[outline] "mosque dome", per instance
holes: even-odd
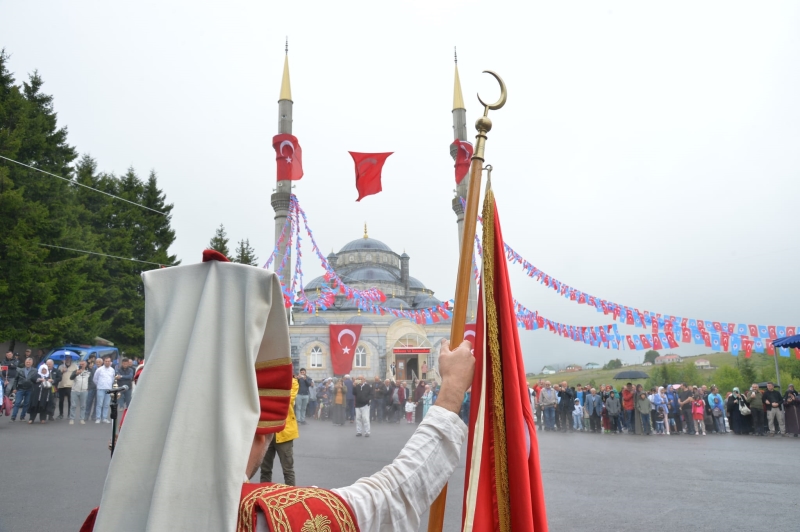
[[[344,277],[344,281],[347,282],[353,280],[362,282],[377,281],[397,282],[398,281],[397,277],[385,269],[376,267],[368,267],[359,268],[350,272]]]
[[[407,310],[409,307],[408,303],[401,299],[397,298],[389,298],[381,305],[387,308],[398,309],[402,308]]]
[[[392,252],[391,248],[384,243],[378,240],[366,237],[363,237],[350,242],[341,248],[340,253],[345,252],[363,250],[376,250]]]
[[[363,316],[355,316],[351,318],[346,321],[347,324],[357,324],[370,325],[374,325],[373,321],[366,317],[362,315]]]

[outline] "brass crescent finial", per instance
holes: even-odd
[[[500,98],[493,104],[488,104],[484,102],[481,98],[479,94],[477,96],[480,103],[485,107],[485,111],[484,115],[488,115],[488,110],[497,110],[503,107],[507,100],[507,91],[506,86],[504,82],[500,76],[496,73],[492,71],[487,70],[482,72],[487,73],[494,77],[498,82],[500,86],[501,92]]]

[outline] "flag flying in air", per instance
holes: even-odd
[[[393,152],[377,153],[369,153],[349,152],[355,162],[356,181],[356,185],[359,195],[356,201],[359,201],[365,197],[371,195],[376,194],[382,190],[381,181],[381,174],[383,166],[386,160]]]
[[[500,224],[492,191],[487,187],[483,213],[483,262],[474,348],[476,362],[471,399],[462,528],[463,532],[543,532],[548,530],[537,441],[514,309],[514,300],[511,292]]]
[[[273,137],[273,147],[276,151],[277,173],[277,181],[288,180],[299,180],[303,177],[302,160],[302,151],[297,138],[289,134],[280,134]]]
[[[468,173],[470,169],[472,156],[473,156],[473,146],[470,142],[458,140],[455,140],[452,145],[456,147],[455,170],[455,180],[457,185],[461,183],[461,182]]]

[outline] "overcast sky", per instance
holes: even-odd
[[[185,264],[196,262],[218,224],[224,223],[232,242],[248,237],[263,261],[273,247],[273,212],[269,199],[276,175],[271,138],[276,133],[284,38],[288,34],[295,132],[303,147],[305,176],[295,190],[325,253],[361,236],[366,220],[370,235],[411,256],[411,272],[444,300],[453,296],[457,261],[457,232],[451,205],[454,182],[449,146],[452,141],[453,46],[457,46],[471,138],[480,109],[474,93],[494,101],[498,87],[482,70],[495,69],[508,84],[508,105],[494,114],[485,157],[495,168],[493,179],[506,241],[539,268],[584,292],[644,310],[717,321],[800,326],[800,285],[797,281],[800,174],[800,6],[795,2],[746,3],[742,2],[532,2],[415,0],[404,2],[114,2],[73,0],[68,2],[1,2],[0,39],[19,81],[38,68],[73,145],[97,159],[101,170],[121,174],[131,165],[144,177],[153,168],[174,209],[175,251]],[[527,369],[533,371],[548,363],[602,363],[618,355],[625,362],[640,361],[644,353],[591,348],[541,331],[521,333]],[[612,323],[592,309],[567,302],[511,267],[514,294],[525,306],[557,321],[579,326]],[[385,166],[382,193],[357,203],[350,151],[395,151]],[[306,273],[317,275],[308,246],[304,264]],[[680,355],[699,352],[682,346]]]

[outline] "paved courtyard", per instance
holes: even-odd
[[[540,436],[540,450],[550,529],[556,532],[566,531],[671,529],[676,530],[800,530],[800,510],[796,502],[800,476],[800,438],[759,438],[728,435],[651,437],[547,433]],[[107,448],[110,425],[68,425],[66,419],[41,426],[9,421],[4,417],[0,419],[0,532],[77,531],[89,510],[98,504],[109,460]],[[308,421],[295,445],[297,483],[327,487],[344,486],[376,471],[391,461],[413,432],[413,425],[375,425],[370,439],[356,438],[354,426],[336,427],[327,422]],[[464,458],[450,481],[445,531],[459,531],[464,469]],[[276,459],[277,482],[283,479]]]

